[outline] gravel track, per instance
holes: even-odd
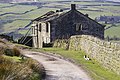
[[[32,57],[30,58],[34,59],[41,63],[44,67],[46,71],[46,79],[43,80],[91,80],[89,76],[86,74],[84,70],[83,70],[79,67],[75,65],[68,61],[61,59],[57,57],[48,55],[43,53],[37,52],[27,51],[23,51],[24,53],[28,53],[24,55],[28,57]]]

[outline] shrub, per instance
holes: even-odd
[[[32,70],[27,66],[19,63],[16,63],[9,59],[3,58],[5,57],[0,56],[0,79],[3,80],[30,80],[32,74]]]
[[[0,42],[0,55],[4,54],[4,50],[9,47],[5,44]]]
[[[4,49],[4,54],[8,56],[14,56],[13,50],[11,49]]]
[[[20,51],[17,47],[13,47],[13,50],[14,56],[20,56],[21,55]]]
[[[19,58],[20,54],[21,54],[19,49],[15,47],[13,47],[13,49],[8,48],[2,49],[2,52],[0,53],[3,53],[8,56],[18,56]]]
[[[2,56],[0,56],[0,80],[40,80],[40,79],[45,77],[45,71],[42,65],[39,65],[41,64],[36,61],[31,59],[29,59],[29,58],[24,61],[25,62],[18,63],[13,60],[8,58],[7,56],[7,58]]]
[[[0,55],[4,54],[4,48],[0,46]]]
[[[27,59],[25,62],[25,64],[26,64],[35,72],[33,73],[38,73],[40,75],[38,76],[44,78],[45,76],[45,70],[43,66],[38,62],[35,60],[31,59]]]

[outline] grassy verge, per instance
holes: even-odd
[[[21,62],[22,60],[22,58],[21,57],[13,56],[14,57],[8,56],[3,56],[6,58],[14,60],[16,62]]]
[[[5,42],[0,39],[0,80],[42,80],[43,77],[44,79],[45,73],[44,67],[41,64],[34,60],[23,56],[18,47],[12,46],[11,45],[13,44],[6,42]]]
[[[1,60],[0,67],[0,80],[42,80],[43,73],[43,69],[45,69],[41,66],[43,65],[41,65],[37,62],[36,61],[29,58],[28,58],[24,60],[23,60],[19,57],[14,56],[14,57],[7,56],[3,55],[4,56],[0,56],[0,62]]]
[[[87,73],[91,76],[92,80],[120,80],[120,76],[115,73],[108,70],[102,67],[99,63],[94,60],[87,61],[82,57],[86,54],[82,51],[76,51],[66,50],[59,48],[45,48],[41,49],[36,49],[36,51],[39,51],[50,52],[58,54],[66,58],[73,59],[76,63],[77,64],[81,66],[84,70],[86,70]]]

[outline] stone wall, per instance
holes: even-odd
[[[75,50],[82,50],[86,52],[87,56],[88,56],[92,59],[94,59],[104,66],[104,67],[113,71],[117,73],[118,74],[120,74],[120,45],[116,43],[113,43],[101,40],[97,38],[91,36],[85,35],[80,35],[82,36],[78,35],[80,36],[73,36],[68,40],[57,40],[54,45],[56,47],[61,47],[66,49]]]

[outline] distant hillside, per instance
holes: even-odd
[[[108,1],[119,2],[120,2],[120,0],[106,0]]]
[[[116,2],[120,2],[120,0],[68,0],[71,1],[111,1]]]
[[[14,1],[12,0],[0,0],[1,3],[8,3]]]
[[[55,11],[60,9],[64,9],[62,10],[66,11],[70,9],[70,4],[72,3],[77,4],[77,8],[81,13],[85,14],[89,14],[89,17],[93,19],[96,19],[94,18],[106,15],[104,16],[120,16],[120,2],[101,2],[104,0],[88,0],[92,2],[82,2],[87,0],[37,0],[41,2],[32,2],[32,1],[37,1],[35,0],[0,0],[0,2],[4,2],[4,4],[2,3],[0,3],[0,34],[5,34],[11,36],[13,36],[14,41],[15,40],[23,36],[27,33],[28,29],[32,26],[29,25],[31,21],[32,20],[44,14],[49,11]],[[120,22],[119,24],[115,24],[115,26],[111,27],[111,24],[106,24],[106,28],[109,28],[105,32],[105,37],[109,36],[111,38],[115,37],[113,36],[120,38]],[[15,2],[13,3],[22,2],[26,2],[26,3],[12,4],[8,4],[8,1],[9,2]],[[28,3],[25,1],[31,1],[31,2],[32,3]],[[77,1],[75,2],[69,2],[71,1]],[[100,2],[95,2],[97,1],[102,1]],[[115,0],[113,1],[117,1],[119,0]],[[108,0],[110,1],[112,0]],[[6,1],[7,3],[5,3]]]
[[[13,3],[26,2],[36,2],[38,0],[0,0],[0,2],[5,3],[9,3],[13,2]]]
[[[107,1],[120,2],[120,0],[0,0],[0,3],[12,3],[10,2],[15,3],[27,2],[31,2],[44,1]]]

